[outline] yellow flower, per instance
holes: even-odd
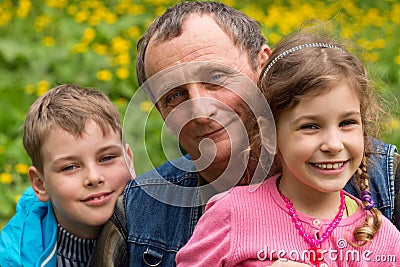
[[[115,14],[111,13],[107,13],[104,18],[104,21],[108,24],[114,24],[117,20],[117,16]]]
[[[67,0],[47,0],[46,3],[49,7],[56,8],[65,8],[68,2]]]
[[[134,26],[130,27],[127,31],[128,36],[132,38],[137,38],[141,36],[141,31],[139,27],[137,26]]]
[[[15,169],[16,172],[20,174],[27,174],[28,172],[29,166],[25,164],[19,163],[20,164],[16,164]]]
[[[44,31],[42,30],[49,24],[51,20],[50,19],[47,15],[41,15],[36,18],[34,22],[34,29],[38,32]]]
[[[108,51],[108,50],[107,46],[103,44],[96,43],[92,45],[92,48],[94,52],[100,55],[106,55]]]
[[[145,13],[145,7],[142,5],[131,5],[130,4],[128,13],[132,15],[140,15]],[[164,13],[165,9],[166,8],[163,8],[164,11],[161,12]],[[158,10],[156,13],[158,14]]]
[[[7,9],[3,9],[0,5],[0,26],[3,26],[7,24],[11,21],[12,17],[12,16],[11,12],[7,11]]]
[[[14,201],[16,202],[14,203],[18,203],[19,199],[21,198],[22,194],[17,194],[15,197]]]
[[[363,60],[367,62],[377,62],[379,59],[379,54],[376,52],[371,52],[369,53],[365,53],[363,56]]]
[[[146,113],[151,111],[153,107],[153,103],[149,101],[142,101],[144,102],[140,103],[140,109],[141,111]]]
[[[69,7],[68,5],[67,12],[66,10],[67,14],[68,14],[72,16],[73,16],[78,12],[78,8],[76,6],[72,5],[70,5]]]
[[[50,85],[48,81],[44,80],[42,80],[38,82],[37,87],[38,87],[37,90],[37,95],[40,96],[46,93],[49,89],[49,85]]]
[[[101,21],[101,17],[96,15],[93,15],[89,17],[88,21],[89,25],[94,26],[99,25]]]
[[[82,23],[88,19],[88,13],[83,11],[79,11],[81,12],[76,13],[74,17],[74,20],[79,23]]]
[[[92,28],[89,28],[85,29],[84,33],[82,39],[81,37],[82,42],[86,43],[90,43],[95,37],[96,35],[96,31]]]
[[[116,75],[119,79],[123,80],[129,78],[130,74],[130,72],[128,68],[125,67],[121,67],[116,70]]]
[[[121,54],[128,51],[131,47],[131,43],[127,40],[126,40],[119,36],[112,38],[112,48],[115,53]]]
[[[384,48],[386,43],[384,39],[380,38],[375,40],[374,39],[373,44],[374,48],[376,48],[380,49]]]
[[[345,38],[349,39],[353,38],[354,34],[354,29],[350,26],[346,27],[343,27],[342,30],[341,35]]]
[[[115,100],[115,105],[119,107],[125,107],[127,103],[127,99],[123,98],[119,98]]]
[[[13,178],[11,174],[6,172],[4,172],[0,174],[0,183],[5,184],[11,184],[13,182]]]
[[[42,43],[46,46],[51,47],[55,45],[55,40],[54,38],[49,36],[45,36],[42,40]]]
[[[83,43],[77,43],[79,44],[75,44],[73,48],[73,52],[78,53],[78,54],[81,53],[85,53],[88,49],[88,48],[87,44]]]
[[[391,121],[391,128],[392,130],[396,130],[400,129],[400,121],[398,119],[394,118],[392,118]]]
[[[130,61],[130,57],[129,53],[125,52],[121,54],[116,57],[114,61],[115,65],[129,65]]]
[[[28,84],[27,86],[26,84],[25,91],[27,94],[33,94],[35,90],[35,89],[34,85],[30,84]]]
[[[270,34],[269,34],[268,38],[268,42],[272,44],[274,44],[278,43],[281,38],[282,37],[278,34],[273,32]]]
[[[395,58],[394,60],[395,64],[400,65],[400,54],[398,54]]]
[[[19,5],[16,11],[16,13],[17,17],[22,18],[24,18],[29,15],[30,12],[32,8],[32,4],[30,0],[20,0],[19,3]]]
[[[97,79],[101,81],[108,81],[112,79],[112,73],[108,70],[99,70],[97,73]]]

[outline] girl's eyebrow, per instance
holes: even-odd
[[[319,113],[315,114],[307,115],[302,115],[296,118],[291,122],[293,123],[297,123],[302,120],[314,120],[318,118],[319,117]],[[354,115],[362,117],[360,111],[348,111],[341,114],[341,116],[342,118],[350,116],[354,116]]]

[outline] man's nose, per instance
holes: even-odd
[[[199,83],[195,83],[190,86],[189,91],[189,95],[191,118],[199,122],[206,122],[210,119],[215,117],[217,113],[218,107],[220,101],[213,96],[210,90],[207,89],[207,85]]]

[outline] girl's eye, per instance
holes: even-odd
[[[319,128],[315,125],[313,124],[304,124],[306,125],[302,125],[300,128],[300,129],[309,130],[314,130]]]
[[[341,127],[349,126],[352,125],[357,124],[357,122],[353,120],[347,120],[342,122],[338,125]]]

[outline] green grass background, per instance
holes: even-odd
[[[120,110],[122,118],[131,97],[137,88],[134,65],[137,41],[151,21],[177,1],[166,0],[144,1],[114,0],[103,1],[51,0],[2,0],[0,4],[0,190],[0,227],[14,214],[16,202],[25,188],[29,185],[27,171],[30,161],[23,148],[21,127],[30,104],[40,95],[56,85],[63,83],[75,83],[88,87],[95,87],[106,93]],[[332,22],[333,27],[341,36],[352,40],[361,50],[360,57],[365,63],[377,86],[377,91],[385,98],[390,114],[381,126],[384,131],[383,140],[400,146],[400,135],[399,108],[397,100],[400,96],[399,84],[400,70],[400,5],[397,1],[347,0],[342,1],[332,0],[319,1],[289,0],[231,0],[223,2],[243,11],[260,22],[264,33],[272,47],[281,37],[297,28],[303,22],[312,19]],[[162,122],[156,112],[152,112],[144,137],[141,132],[137,133],[139,140],[146,143],[146,149],[154,165],[158,165],[165,160],[159,141],[152,136],[159,136]],[[141,174],[147,168],[139,162],[144,155],[135,155],[137,173]],[[137,106],[145,114],[149,110],[149,103],[145,101]]]

